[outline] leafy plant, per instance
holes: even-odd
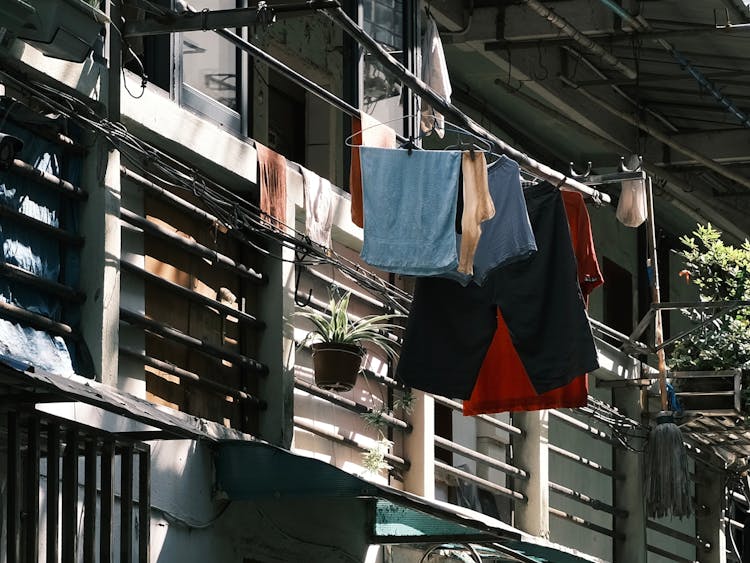
[[[363,459],[362,466],[368,471],[374,473],[384,469],[390,469],[391,467],[385,460],[385,456],[389,451],[393,444],[393,442],[387,439],[381,434],[380,438],[374,442],[372,446],[367,451],[362,454]]]
[[[363,467],[368,471],[375,473],[382,469],[390,469],[390,467],[385,461],[385,456],[393,445],[393,442],[387,439],[384,430],[387,424],[385,415],[393,415],[393,411],[386,408],[384,403],[379,409],[375,409],[361,414],[361,416],[366,423],[376,429],[379,437],[363,454]],[[393,409],[401,409],[407,414],[411,414],[416,398],[409,389],[403,392],[401,397],[393,400]]]
[[[357,320],[352,320],[348,314],[348,310],[351,295],[348,291],[338,299],[331,295],[328,309],[331,313],[325,313],[310,309],[295,314],[311,321],[314,327],[302,341],[302,345],[316,342],[339,343],[361,346],[362,343],[369,342],[380,348],[388,355],[394,359],[397,355],[396,342],[389,337],[389,332],[402,328],[388,321],[405,316],[398,314],[386,314],[365,316]]]
[[[700,302],[733,301],[750,300],[750,242],[746,241],[738,248],[724,243],[721,239],[721,233],[709,224],[705,226],[698,225],[692,236],[685,236],[680,239],[686,248],[679,253],[685,260],[687,268],[679,273],[697,286]],[[717,370],[750,366],[750,307],[740,307],[714,319],[704,327],[698,329],[679,340],[674,347],[670,360],[670,369],[675,370]],[[688,309],[683,312],[690,320],[698,324],[710,318],[711,314],[703,310]]]

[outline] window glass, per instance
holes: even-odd
[[[215,33],[200,31],[182,32],[183,84],[233,110],[238,110],[237,97],[237,49],[230,43]],[[229,9],[237,7],[236,0],[204,0],[195,8],[201,10],[206,9],[210,10]]]

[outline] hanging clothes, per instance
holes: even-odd
[[[482,287],[470,282],[467,286],[438,277],[418,278],[396,375],[405,383],[425,391],[465,399],[471,395],[472,386],[482,375],[479,370],[497,331],[497,306],[502,310],[511,342],[537,395],[562,386],[577,376],[598,367],[597,355],[577,279],[576,265],[562,196],[557,188],[546,182],[526,189],[524,195],[538,250],[527,258],[493,270]]]
[[[333,220],[333,211],[332,190],[330,181],[303,167],[300,167],[302,174],[304,187],[305,219],[305,231],[310,240],[326,248],[331,248],[331,231]]]
[[[482,224],[482,232],[474,255],[473,276],[454,271],[442,275],[466,286],[472,280],[479,285],[483,285],[489,273],[496,268],[527,257],[537,249],[525,202],[521,182],[519,164],[504,155],[488,167],[487,173],[489,190],[496,213],[492,218]],[[463,235],[458,235],[460,242]]]
[[[457,269],[458,261],[454,226],[457,206],[458,186],[462,153],[457,151],[439,151],[388,149],[361,146],[360,151],[363,183],[364,239],[361,257],[369,264],[385,271],[407,275],[427,276]]]
[[[511,411],[527,411],[543,409],[586,406],[589,387],[586,374],[580,375],[564,386],[539,394],[534,387],[514,346],[501,311],[497,311],[497,329],[484,361],[471,398],[463,403],[464,416]],[[562,197],[569,226],[572,246],[576,259],[578,280],[584,304],[587,305],[590,293],[603,282],[594,247],[589,217],[582,195],[576,192],[562,191]]]
[[[487,167],[484,153],[477,151],[465,151],[462,156],[463,208],[461,215],[461,224],[462,234],[459,245],[459,257],[458,272],[471,276],[473,272],[473,265],[475,253],[482,233],[481,223],[490,219],[495,216],[495,208],[489,192]]]
[[[447,65],[437,25],[433,17],[427,17],[426,29],[422,44],[422,80],[433,90],[449,103],[452,91],[448,73]],[[431,106],[428,101],[422,99],[421,128],[423,132],[428,133],[434,130],[441,139],[444,135],[444,117]]]
[[[396,133],[391,127],[382,124],[370,115],[360,111],[359,116],[352,117],[352,143],[349,184],[351,199],[351,218],[353,223],[362,228],[363,224],[362,187],[362,176],[359,151],[359,145],[384,148],[396,148]]]
[[[396,373],[396,378],[411,387],[451,398],[466,399],[470,396],[485,355],[496,331],[496,307],[492,302],[492,292],[487,286],[481,287],[473,283],[464,286],[452,280],[440,277],[418,277],[416,283]]]
[[[275,226],[282,227],[286,221],[286,190],[287,186],[286,171],[287,166],[285,157],[255,141],[255,146],[258,157],[260,190],[259,207],[266,216],[264,219]]]
[[[645,179],[638,179],[636,180],[629,180],[621,182],[621,192],[616,211],[616,217],[623,225],[634,228],[639,226],[646,220],[648,215],[647,206],[647,200],[646,183]]]

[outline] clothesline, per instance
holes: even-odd
[[[320,10],[356,41],[374,55],[384,67],[420,96],[431,104],[435,109],[471,132],[491,141],[502,153],[516,161],[521,167],[559,187],[565,187],[589,196],[602,203],[611,203],[610,197],[533,159],[524,153],[509,145],[479,125],[454,105],[446,101],[421,80],[395,59],[346,14],[342,8]]]

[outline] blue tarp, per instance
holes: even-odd
[[[0,224],[1,260],[42,278],[75,287],[79,285],[80,263],[79,251],[62,243],[52,236],[5,216]],[[15,174],[12,170],[0,172],[0,206],[16,211],[55,227],[60,227],[72,232],[78,232],[77,204],[61,194],[28,178]],[[68,344],[62,338],[0,318],[0,353],[28,361],[41,368],[62,375],[71,375],[74,371],[74,363]],[[20,158],[36,168],[76,184],[80,182],[81,158],[64,155],[61,147],[12,123],[4,122],[2,132],[18,137],[24,142]],[[16,281],[0,278],[0,299],[51,319],[69,324],[78,324],[79,314],[77,308],[67,307],[60,299]]]

